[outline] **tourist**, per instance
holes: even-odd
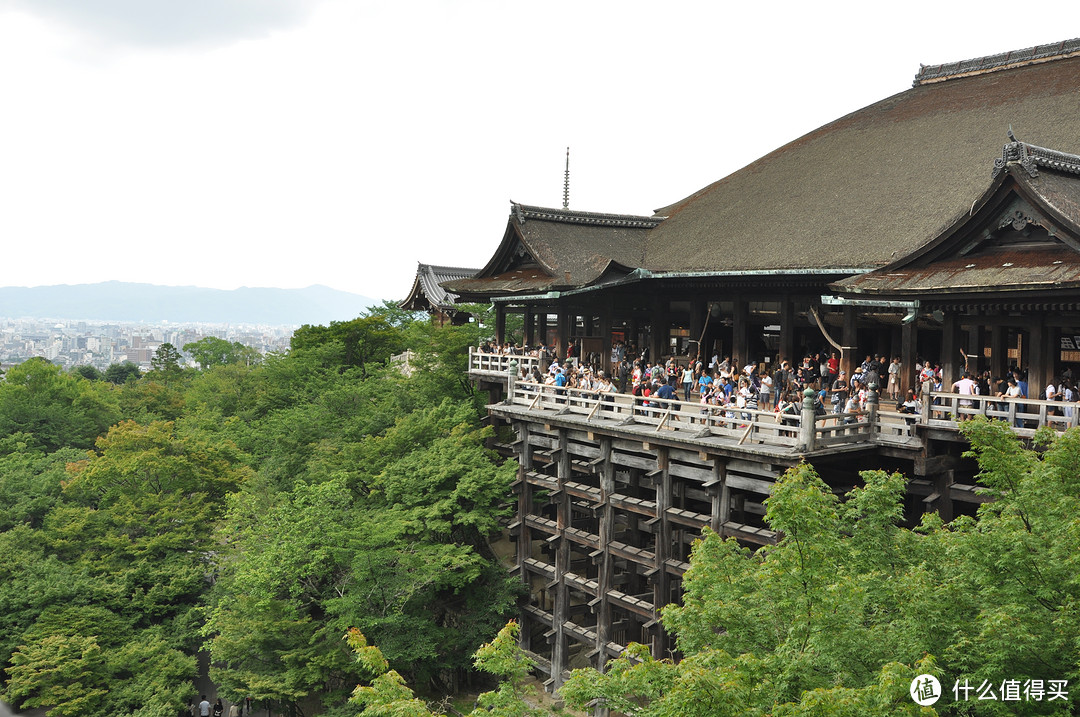
[[[759,378],[759,402],[761,410],[766,411],[772,410],[773,380],[763,366]]]
[[[961,379],[952,384],[952,388],[953,392],[965,396],[969,396],[976,395],[978,389],[977,384],[971,377],[970,373],[965,372]],[[971,418],[970,412],[965,412],[961,409],[967,408],[970,409],[973,405],[972,399],[968,398],[959,399],[957,420],[962,421]]]
[[[837,414],[844,412],[849,392],[849,386],[846,375],[846,372],[842,370],[838,372],[837,378],[833,382],[831,387],[832,393],[831,402],[833,406],[833,412]]]
[[[694,372],[691,366],[689,364],[681,370],[681,381],[683,385],[684,400],[689,401],[694,382]]]
[[[890,398],[895,401],[899,401],[900,385],[900,374],[901,368],[900,357],[894,357],[888,367],[888,379],[887,388]]]
[[[827,385],[831,387],[836,380],[839,374],[839,359],[837,353],[833,351],[826,363],[827,371],[826,377]]]

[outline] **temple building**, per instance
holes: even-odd
[[[857,482],[859,468],[890,467],[909,475],[908,515],[936,509],[946,520],[983,502],[956,423],[972,413],[1007,419],[1024,436],[1045,425],[1062,431],[1080,421],[1080,412],[1038,399],[1040,387],[1059,380],[1080,362],[1080,39],[945,65],[920,67],[911,88],[829,123],[687,197],[644,217],[512,204],[505,231],[485,267],[441,285],[464,300],[495,303],[497,341],[505,341],[506,315],[521,314],[524,344],[555,346],[560,358],[572,342],[584,362],[609,365],[612,348],[624,343],[652,362],[725,356],[766,365],[835,349],[847,374],[868,354],[901,357],[900,386],[924,395],[920,416],[887,415],[892,406],[876,405],[856,424],[817,418],[807,404],[791,426],[751,412],[718,414],[677,402],[647,405],[638,398],[558,391],[507,376],[508,362],[486,358],[471,363],[473,379],[501,390],[488,412],[513,435],[502,446],[519,461],[516,567],[532,598],[523,609],[523,643],[539,657],[555,687],[572,666],[602,663],[630,640],[650,644],[658,657],[672,648],[659,620],[660,607],[679,598],[691,542],[704,526],[756,546],[776,540],[762,519],[772,483],[785,468],[807,459],[839,494]],[[1027,402],[957,396],[949,388],[966,371],[1003,375],[1012,369],[1028,375]],[[915,365],[922,360],[941,365],[942,390],[917,384]]]
[[[470,314],[458,307],[459,297],[443,287],[442,283],[471,277],[477,273],[478,269],[440,266],[418,263],[416,275],[409,295],[398,304],[402,309],[427,312],[441,325],[448,323],[458,325],[468,322]]]

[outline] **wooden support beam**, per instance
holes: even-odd
[[[653,587],[652,594],[652,602],[655,607],[667,604],[670,596],[670,579],[665,569],[665,563],[671,555],[672,533],[671,523],[668,513],[672,506],[672,478],[669,468],[668,449],[661,447],[658,451],[658,463],[661,467],[659,479],[656,486],[657,522],[654,546],[655,561],[653,567],[656,572],[650,578]],[[655,659],[666,657],[667,649],[667,637],[661,627],[654,635],[652,650]]]
[[[749,318],[747,301],[742,296],[736,296],[734,300],[733,322],[732,327],[733,335],[732,358],[742,364],[749,360],[749,329],[748,322]]]
[[[942,332],[941,353],[940,360],[942,367],[942,382],[944,390],[950,390],[953,383],[960,379],[963,368],[961,357],[963,353],[960,337],[960,327],[956,312],[948,311],[945,316]]]
[[[915,389],[915,362],[917,354],[917,339],[916,322],[912,321],[901,325],[900,354],[901,358],[900,387],[901,399],[905,398],[907,391]]]
[[[854,368],[859,362],[857,339],[857,316],[855,307],[844,305],[843,310],[843,322],[841,343],[844,348],[841,356],[840,369],[846,372],[846,377],[850,381],[854,374]]]
[[[798,359],[794,356],[795,344],[795,318],[794,305],[790,295],[786,294],[781,297],[780,304],[780,324],[779,361],[787,360],[795,363]],[[777,363],[769,368],[775,370],[779,364]]]

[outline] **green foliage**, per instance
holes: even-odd
[[[104,380],[104,374],[95,367],[91,365],[81,365],[73,369],[72,372],[85,378],[93,381],[100,380]]]
[[[501,680],[498,689],[480,694],[474,715],[492,715],[496,717],[540,717],[548,712],[532,706],[540,700],[535,687],[526,682],[535,663],[518,645],[520,627],[516,621],[509,621],[499,632],[494,640],[481,646],[474,655],[474,664],[478,670],[495,676]]]
[[[66,373],[43,359],[34,358],[11,368],[0,385],[0,440],[20,433],[27,445],[49,451],[65,447],[89,448],[95,439],[120,417],[119,406],[115,395],[108,384],[88,381],[79,376]]]
[[[315,352],[321,349],[330,349],[330,353],[323,353],[323,360],[345,369],[358,367],[363,375],[367,374],[371,363],[384,363],[390,356],[405,350],[404,331],[395,323],[396,317],[375,311],[349,321],[334,321],[328,327],[305,325],[295,331],[291,341],[291,349],[295,352]]]
[[[122,385],[129,381],[137,379],[141,377],[141,372],[137,365],[130,362],[125,362],[121,364],[112,364],[105,370],[104,377],[105,380],[116,385]]]
[[[515,717],[541,717],[550,712],[530,705],[530,701],[538,698],[535,689],[525,684],[533,662],[516,643],[520,629],[516,621],[511,620],[499,632],[495,639],[477,649],[473,656],[476,668],[501,679],[498,690],[481,694],[472,716]],[[358,685],[352,692],[350,702],[363,708],[361,717],[430,717],[435,713],[422,701],[417,699],[400,674],[389,667],[389,663],[379,648],[369,644],[364,634],[358,628],[349,628],[345,638],[365,676],[370,681],[369,685]]]
[[[356,625],[378,639],[390,661],[378,684],[450,685],[473,666],[469,655],[503,625],[521,590],[486,546],[507,515],[509,488],[516,472],[483,447],[491,434],[480,425],[482,403],[462,379],[470,327],[440,328],[387,305],[353,321],[299,330],[292,352],[256,362],[220,340],[194,343],[202,370],[184,371],[174,347],[163,345],[146,377],[132,364],[113,365],[97,381],[36,360],[14,368],[0,385],[0,553],[0,646],[3,697],[19,708],[44,707],[54,714],[175,714],[188,698],[197,649],[207,644],[213,652],[213,676],[224,696],[249,696],[287,708],[320,695],[328,706],[341,706],[364,672],[339,636]],[[409,345],[420,354],[410,377],[386,360]]]
[[[188,353],[199,365],[203,369],[234,364],[240,364],[251,365],[257,363],[261,357],[258,351],[235,341],[231,342],[214,336],[207,336],[197,341],[189,343],[184,346],[184,352]]]
[[[151,361],[151,371],[166,376],[172,374],[178,374],[182,369],[180,363],[181,355],[178,349],[172,343],[164,342],[155,351]]]
[[[75,452],[60,452],[43,459],[24,452],[7,455],[6,462],[37,478],[45,486],[48,506],[37,531],[25,524],[0,534],[0,544],[24,559],[0,572],[0,612],[13,642],[0,642],[10,659],[6,696],[22,706],[45,706],[63,714],[176,714],[195,670],[192,614],[206,589],[208,565],[215,550],[214,527],[226,494],[236,491],[248,476],[227,445],[211,443],[199,435],[178,435],[170,423],[137,424],[130,421],[118,424],[97,441],[97,451],[67,464],[68,481],[60,483],[57,462]]]

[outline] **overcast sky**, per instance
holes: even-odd
[[[402,298],[410,288],[417,262],[482,267],[501,240],[511,201],[561,207],[566,146],[570,147],[570,208],[648,215],[824,123],[910,87],[920,64],[936,64],[1080,37],[1080,2],[1015,2],[793,3],[428,0],[0,0],[0,287],[120,280],[210,287],[326,285],[376,298]]]

